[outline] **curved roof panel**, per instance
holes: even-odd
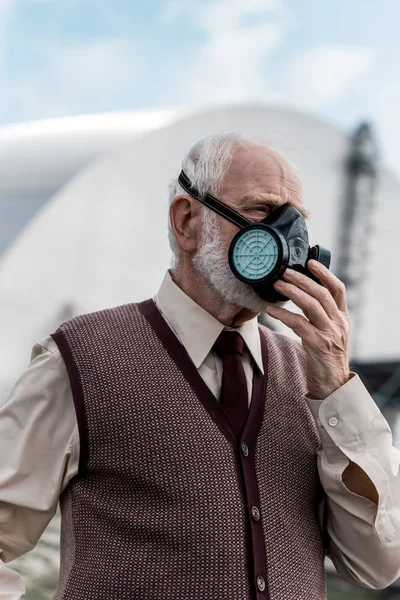
[[[36,193],[53,192],[70,177],[86,164],[99,156],[133,140],[138,136],[167,125],[178,118],[183,112],[176,109],[110,113],[33,121],[0,127],[0,194]]]

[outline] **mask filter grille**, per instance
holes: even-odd
[[[252,228],[247,230],[237,238],[232,255],[232,261],[234,266],[239,274],[250,281],[254,281],[262,279],[268,276],[275,269],[279,256],[279,250],[277,242],[275,238],[268,230],[260,228]]]

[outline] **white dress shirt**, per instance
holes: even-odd
[[[358,377],[354,376],[351,380],[324,400],[304,399],[317,423],[321,439],[317,454],[319,475],[328,498],[328,533],[331,539],[331,557],[339,573],[351,581],[367,587],[387,586],[400,575],[400,452],[392,446],[391,431],[385,419]],[[59,349],[49,336],[33,347],[30,365],[16,383],[5,405],[0,412],[0,560],[7,562],[32,549],[55,513],[60,495],[78,471],[79,455],[79,435],[69,379]],[[155,301],[164,318],[184,346],[203,379],[216,397],[221,394],[222,362],[212,348],[224,326],[185,294],[174,282],[167,271]],[[263,371],[257,319],[252,319],[236,329],[247,343],[243,361],[250,401],[254,363]],[[342,481],[342,474],[350,460],[360,466],[374,483],[379,495],[378,507],[368,499],[349,491]],[[23,596],[23,583],[19,575],[0,563],[0,600],[20,600]]]

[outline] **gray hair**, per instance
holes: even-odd
[[[240,134],[228,133],[209,136],[196,143],[185,156],[182,162],[182,168],[193,184],[201,194],[209,193],[218,197],[223,179],[231,163],[234,151],[238,147],[247,147],[260,145],[259,141],[244,138]],[[169,186],[169,207],[175,197],[179,195],[188,195],[186,191],[181,187],[177,179],[173,179]],[[168,218],[168,235],[170,246],[176,259],[179,254],[179,248],[171,225],[170,218]],[[203,220],[209,209],[202,204],[202,216]]]

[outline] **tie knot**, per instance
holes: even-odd
[[[216,352],[222,357],[228,354],[237,354],[242,355],[244,347],[244,342],[242,338],[239,333],[231,331],[223,331],[219,336],[216,341],[214,345]]]

